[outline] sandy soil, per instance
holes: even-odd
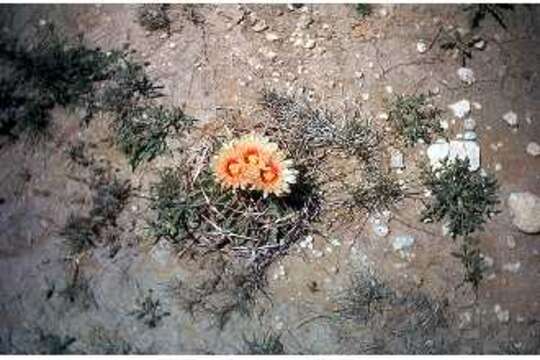
[[[540,88],[537,81],[540,68],[539,7],[517,7],[515,15],[508,18],[508,32],[488,17],[478,33],[487,43],[485,50],[476,51],[467,66],[473,69],[477,80],[472,86],[463,86],[456,74],[461,62],[434,46],[421,55],[416,48],[418,40],[430,44],[441,25],[466,26],[467,19],[460,6],[375,6],[373,15],[362,21],[350,5],[314,5],[291,11],[284,5],[207,5],[196,8],[204,22],[190,22],[181,4],[170,6],[171,34],[158,31],[149,33],[136,22],[136,5],[47,5],[1,7],[3,29],[23,36],[42,19],[55,22],[68,33],[84,33],[87,43],[111,50],[129,42],[139,60],[150,62],[149,74],[164,85],[163,103],[180,106],[210,128],[224,119],[224,109],[241,114],[242,119],[260,119],[258,100],[263,88],[308,96],[313,102],[341,112],[354,106],[377,119],[391,93],[439,92],[435,101],[442,109],[463,98],[482,105],[471,112],[477,122],[482,168],[493,172],[497,163],[503,168],[495,173],[501,185],[501,211],[479,236],[483,253],[494,260],[490,275],[481,285],[477,299],[467,286],[458,288],[463,272],[460,262],[449,254],[458,246],[442,234],[441,226],[421,224],[417,218],[423,206],[413,199],[402,202],[390,222],[390,235],[377,238],[363,215],[347,217],[336,210],[318,226],[327,238],[314,235],[314,251],[297,247],[268,270],[269,299],[261,299],[252,318],[235,313],[221,330],[209,316],[192,316],[179,307],[164,285],[175,276],[190,281],[206,271],[200,264],[177,258],[166,242],[148,246],[143,231],[149,205],[141,198],[132,198],[118,221],[122,230],[122,249],[112,260],[100,248],[82,264],[96,302],[86,310],[55,295],[47,300],[45,295],[50,287],[62,288],[66,275],[59,232],[71,211],[88,210],[91,195],[87,187],[72,177],[88,175],[68,161],[63,149],[78,137],[95,144],[94,157],[109,162],[143,194],[159,168],[179,162],[174,154],[160,158],[131,172],[123,155],[112,146],[106,119],[93,121],[88,129],[79,129],[76,112],[54,109],[54,138],[35,149],[19,143],[0,149],[0,288],[0,352],[37,352],[37,329],[78,339],[69,349],[76,352],[102,352],[92,340],[97,328],[117,344],[125,341],[133,352],[184,353],[238,353],[244,350],[243,335],[273,330],[281,332],[287,353],[351,353],[382,352],[405,353],[420,351],[451,353],[499,353],[513,349],[538,352],[540,309],[540,236],[523,234],[513,227],[505,201],[511,191],[530,191],[540,195],[540,158],[526,155],[527,143],[540,140]],[[345,287],[352,270],[358,267],[372,268],[397,294],[422,294],[445,314],[446,326],[437,326],[432,334],[411,338],[416,344],[390,340],[388,330],[404,319],[402,314],[379,319],[379,327],[344,324],[323,317],[333,311],[333,296]],[[150,329],[129,314],[140,294],[151,288],[158,294],[163,307],[172,314]],[[392,240],[399,234],[412,234],[416,239],[410,260],[403,260],[392,250]],[[405,150],[406,176],[425,155],[425,145]],[[517,113],[520,127],[513,132],[501,117],[511,110]],[[251,17],[263,18],[269,29],[256,33],[250,24]],[[314,42],[313,46],[295,46],[295,30]],[[453,122],[449,111],[443,116],[449,121],[451,135],[461,131],[460,122]],[[494,310],[496,306],[509,311],[509,320],[500,321]],[[518,272],[504,271],[504,264],[520,262]],[[515,239],[515,247],[508,246],[508,237]],[[277,40],[268,40],[268,34],[276,34]],[[303,18],[313,19],[302,28]],[[496,152],[491,144],[503,143]]]

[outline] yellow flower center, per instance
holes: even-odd
[[[257,166],[259,163],[259,156],[256,154],[251,154],[247,157],[249,165]]]

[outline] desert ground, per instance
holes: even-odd
[[[0,135],[0,354],[70,353],[81,354],[157,353],[162,354],[540,354],[540,23],[540,6],[469,8],[465,5],[180,5],[55,5],[1,5],[0,18],[2,37],[18,40],[24,54],[37,50],[35,33],[51,27],[74,42],[81,33],[83,45],[113,59],[115,50],[124,50],[158,89],[160,97],[128,92],[121,100],[103,95],[92,114],[84,101],[106,86],[96,79],[83,101],[59,101],[48,107],[48,135],[36,139],[24,131],[12,137],[13,127]],[[273,195],[264,199],[241,193],[264,210],[201,220],[191,233],[173,235],[162,219],[155,188],[166,168],[175,169],[192,184],[210,169],[210,158],[229,140],[253,132],[263,134],[279,145],[311,182],[298,181],[284,203]],[[496,203],[483,224],[472,230],[482,277],[474,284],[457,254],[466,237],[450,235],[444,220],[424,221],[422,215],[435,193],[419,180],[423,164],[432,165],[434,153],[444,146],[462,146],[469,159],[479,162],[473,179],[497,178]],[[133,150],[119,139],[129,122],[117,127],[116,117],[125,113],[122,101],[177,110],[182,125],[167,127],[156,154],[133,163]],[[435,120],[439,132],[409,144],[396,126],[392,105],[397,97],[426,94],[432,107],[440,110]],[[351,146],[327,138],[350,120],[362,119],[365,133],[378,139],[349,137]],[[365,204],[349,190],[377,182],[376,175],[385,173],[396,192],[386,200],[385,188],[367,187]],[[255,227],[235,235],[224,227],[239,216],[243,219],[263,218]],[[26,74],[13,57],[0,56],[1,79],[13,76],[12,66]],[[269,215],[270,203],[289,214],[279,219]],[[202,207],[214,210],[212,194],[203,193]],[[189,205],[198,188],[187,188],[183,194]],[[2,103],[2,122],[14,117]],[[54,93],[54,78],[39,84]],[[350,152],[356,141],[363,154]],[[13,94],[2,90],[3,103]],[[110,195],[115,206],[103,205]],[[304,147],[292,148],[299,138]],[[169,235],[155,235],[157,227]]]

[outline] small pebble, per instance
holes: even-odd
[[[417,41],[416,47],[417,51],[421,54],[425,53],[428,49],[427,43],[422,40],[418,42]]]
[[[540,146],[538,143],[534,142],[530,142],[527,146],[526,151],[528,154],[534,157],[540,156]]]
[[[509,126],[513,127],[517,127],[518,123],[518,118],[516,113],[512,111],[510,111],[503,115],[503,119]]]

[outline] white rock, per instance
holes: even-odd
[[[466,131],[471,131],[475,130],[476,126],[476,122],[473,118],[469,117],[470,118],[465,119],[463,125],[463,129]]]
[[[302,248],[306,248],[312,250],[313,248],[313,237],[310,235],[309,235],[305,237],[305,239],[300,242],[299,245]]]
[[[401,235],[395,237],[392,243],[393,249],[395,251],[399,253],[402,258],[409,258],[410,256],[410,251],[415,242],[415,238],[413,236],[409,235]]]
[[[303,46],[304,48],[309,49],[313,49],[316,45],[316,44],[315,40],[311,39],[307,39],[304,43]]]
[[[497,303],[494,307],[494,311],[499,321],[499,322],[504,323],[508,322],[510,318],[509,310],[502,310],[501,306],[498,304]]]
[[[429,146],[427,150],[427,155],[429,159],[431,167],[435,169],[440,166],[440,161],[448,157],[450,150],[450,145],[445,139],[439,139]]]
[[[383,112],[378,114],[378,118],[385,121],[389,119],[389,114],[385,112]]]
[[[526,151],[528,154],[534,157],[536,157],[540,155],[540,146],[538,143],[534,142],[530,142],[527,146]]]
[[[392,86],[388,86],[390,85],[386,86],[385,85],[385,90],[388,94],[392,94],[393,93],[393,89]]]
[[[260,19],[252,26],[252,30],[256,32],[261,32],[267,29],[268,29],[268,25],[266,24],[265,20]]]
[[[449,105],[450,110],[452,110],[453,114],[457,117],[461,119],[464,118],[470,114],[471,108],[470,102],[467,100],[463,99],[453,104]]]
[[[467,311],[462,313],[459,316],[459,323],[458,328],[462,329],[464,328],[468,328],[471,324],[472,320],[472,316],[471,312]]]
[[[404,162],[404,157],[402,152],[398,150],[395,150],[391,152],[390,165],[390,167],[396,169],[402,169],[405,167]]]
[[[359,79],[362,79],[364,77],[364,73],[361,71],[355,71],[355,77]]]
[[[463,140],[472,141],[476,140],[477,139],[477,135],[476,132],[472,131],[466,131],[463,135]]]
[[[485,255],[483,255],[483,259],[484,263],[487,268],[492,268],[494,264],[494,259],[492,257]]]
[[[428,49],[428,47],[425,41],[422,40],[417,42],[416,47],[417,51],[422,54],[426,52]]]
[[[480,148],[478,143],[474,141],[463,140],[451,140],[450,143],[449,155],[449,159],[454,159],[458,158],[462,160],[469,159],[469,170],[474,171],[478,170],[480,166]]]
[[[519,262],[515,262],[517,263],[510,263],[504,264],[502,268],[503,270],[508,272],[517,273],[521,267],[521,263]]]
[[[485,48],[486,44],[487,43],[483,40],[481,39],[479,40],[474,43],[474,47],[480,50],[483,50]]]
[[[503,166],[502,168],[502,164],[498,163],[496,163],[494,168],[497,172],[502,170]]]
[[[368,101],[370,96],[369,93],[363,93],[361,96],[363,101]]]
[[[273,42],[279,40],[280,38],[277,34],[273,33],[267,33],[265,36],[267,41]]]
[[[471,85],[476,81],[473,70],[469,68],[468,68],[463,67],[458,69],[457,74],[460,80],[464,83],[468,85]]]
[[[506,238],[506,243],[509,249],[514,249],[516,247],[516,243],[515,239],[512,235],[508,235]]]
[[[540,198],[537,196],[529,192],[514,192],[516,193],[511,193],[508,199],[508,205],[513,216],[513,224],[520,230],[525,233],[531,234],[540,233]]]
[[[510,111],[503,115],[503,119],[508,125],[512,127],[516,127],[518,124],[518,118],[516,113],[512,111]]]
[[[472,104],[473,108],[477,110],[481,110],[482,109],[482,105],[481,104],[477,102],[473,102]]]
[[[296,25],[298,29],[306,29],[313,23],[313,19],[307,14],[302,14],[297,25]]]
[[[384,237],[388,235],[389,231],[389,228],[387,224],[384,220],[380,219],[378,219],[372,223],[372,229],[375,235],[380,237]]]
[[[443,130],[447,130],[449,128],[449,124],[447,120],[442,119],[438,122],[440,122],[440,125]]]

